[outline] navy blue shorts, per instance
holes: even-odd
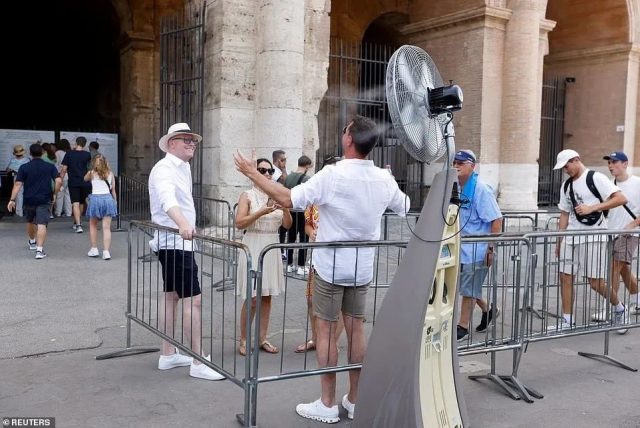
[[[23,213],[25,218],[28,223],[32,223],[38,225],[48,225],[50,214],[49,210],[50,204],[43,204],[35,206],[27,205],[23,205]]]
[[[175,291],[180,298],[196,296],[201,294],[198,277],[198,267],[191,251],[173,250],[158,250],[158,257],[162,267],[162,275],[164,283],[164,292],[171,292]]]

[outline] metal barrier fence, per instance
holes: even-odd
[[[250,372],[249,360],[243,361],[235,354],[236,338],[239,332],[240,316],[237,303],[239,299],[233,292],[221,293],[214,292],[217,279],[233,278],[234,284],[237,280],[237,264],[230,264],[227,259],[231,253],[235,261],[242,259],[246,261],[245,271],[249,282],[253,273],[251,269],[251,255],[243,244],[228,240],[202,235],[195,235],[192,241],[179,241],[178,247],[187,251],[173,256],[166,251],[153,252],[149,242],[149,236],[156,236],[161,241],[174,241],[177,230],[146,222],[130,221],[128,240],[128,280],[126,317],[127,321],[126,349],[98,356],[98,360],[148,352],[156,352],[158,348],[134,348],[131,344],[131,325],[132,321],[175,346],[181,353],[191,356],[222,375],[245,390],[245,374]],[[196,280],[181,281],[176,278],[181,272],[181,265],[195,273],[201,293],[199,298],[179,299],[177,307],[183,315],[181,320],[176,320],[174,329],[170,321],[177,312],[164,293],[165,276],[186,287],[179,293],[189,297],[196,286]]]
[[[199,267],[199,279],[202,289],[202,312],[199,318],[184,320],[209,327],[202,330],[203,349],[212,356],[210,362],[194,352],[192,344],[179,328],[170,334],[164,329],[159,315],[164,312],[161,297],[163,280],[159,261],[149,248],[148,239],[156,231],[167,234],[175,231],[146,222],[131,221],[130,225],[127,318],[127,345],[125,351],[98,357],[106,358],[140,352],[152,352],[158,349],[136,349],[131,347],[131,320],[227,377],[244,390],[244,413],[236,417],[245,426],[256,426],[258,384],[361,368],[360,364],[350,363],[347,352],[340,352],[337,366],[317,369],[308,352],[293,353],[298,345],[305,345],[312,336],[306,294],[308,275],[287,275],[283,264],[284,289],[272,304],[270,338],[280,349],[277,355],[261,354],[260,324],[263,320],[262,293],[265,277],[265,259],[275,251],[279,256],[268,260],[281,260],[279,251],[308,249],[308,259],[313,263],[313,250],[323,247],[337,251],[348,248],[358,251],[375,250],[374,272],[365,313],[367,334],[375,326],[376,312],[404,253],[408,241],[337,242],[331,243],[275,244],[265,247],[253,265],[247,247],[232,240],[200,235],[195,236],[195,262]],[[494,262],[483,284],[483,298],[501,311],[484,332],[473,331],[479,319],[471,319],[469,336],[458,344],[458,355],[490,353],[491,367],[487,374],[469,376],[475,380],[485,379],[495,383],[511,398],[531,402],[542,395],[519,380],[518,371],[528,345],[542,340],[553,340],[585,334],[605,333],[604,351],[603,355],[583,353],[579,355],[607,361],[629,370],[635,369],[608,356],[610,331],[640,327],[637,314],[616,319],[610,304],[612,284],[619,284],[609,267],[612,263],[613,239],[624,233],[638,238],[640,232],[604,231],[596,232],[536,232],[523,235],[501,235],[464,237],[462,243],[476,245],[489,242],[495,246]],[[573,325],[562,327],[562,287],[558,272],[568,266],[569,257],[605,275],[604,288],[599,295],[580,276],[580,271],[568,270],[576,279],[569,288],[575,296],[571,309]],[[256,293],[255,316],[252,321],[249,309],[245,313],[247,359],[238,355],[237,340],[242,319],[240,308],[244,301],[251,301],[252,292]],[[627,268],[627,279],[640,273],[637,255],[640,239],[627,243],[631,260]],[[554,255],[557,237],[580,240],[590,249],[563,248],[559,259]],[[504,351],[512,352],[512,360],[507,374],[498,374],[496,354]],[[246,283],[251,285],[243,296],[237,295],[239,263],[242,263]],[[232,288],[216,294],[217,279],[231,282]],[[633,306],[626,294],[620,293],[622,303],[629,309]],[[338,337],[338,346],[345,347],[345,340]],[[597,321],[591,318],[594,313],[602,318]],[[637,283],[634,290],[637,299]]]
[[[233,240],[235,231],[234,222],[234,214],[229,202],[219,199],[193,196],[197,220],[196,227],[205,235],[222,239]],[[121,174],[118,178],[118,207],[119,215],[117,221],[117,228],[121,229],[121,221],[151,221],[148,183]]]
[[[539,305],[541,309],[531,309],[526,320],[525,339],[526,344],[555,338],[597,333],[604,333],[604,354],[578,353],[583,356],[603,360],[633,372],[637,370],[609,356],[610,332],[615,331],[624,335],[629,329],[639,327],[637,307],[637,279],[640,268],[638,264],[638,231],[577,231],[531,233],[525,236],[535,251],[531,272],[531,306]],[[617,313],[611,303],[617,298],[626,311]],[[618,293],[620,276],[631,292]],[[635,301],[630,300],[635,295]]]

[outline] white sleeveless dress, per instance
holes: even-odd
[[[248,228],[242,239],[242,243],[248,247],[252,258],[252,269],[257,271],[259,255],[263,248],[270,244],[279,243],[278,230],[281,225],[283,213],[281,209],[261,217]],[[264,260],[262,279],[262,296],[278,296],[284,289],[284,278],[281,254],[277,248],[266,253]],[[245,192],[249,201],[249,214],[255,213],[266,205],[269,196],[255,187]],[[239,252],[238,276],[236,294],[244,298],[246,297],[246,276],[247,262],[243,252]],[[256,296],[255,282],[252,286],[252,297]]]

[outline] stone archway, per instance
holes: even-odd
[[[640,154],[634,150],[636,138],[636,108],[638,87],[639,57],[635,50],[637,25],[632,18],[637,15],[637,2],[629,0],[613,0],[605,2],[586,0],[580,2],[580,10],[575,9],[575,3],[567,0],[556,0],[548,2],[547,18],[556,22],[556,27],[549,35],[549,53],[544,62],[544,77],[570,77],[572,82],[567,85],[563,147],[577,149],[586,164],[592,167],[606,169],[602,161],[602,155],[614,150],[623,150],[637,159]]]

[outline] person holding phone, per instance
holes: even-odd
[[[253,257],[251,269],[257,270],[258,256],[264,247],[279,242],[278,231],[279,227],[290,228],[292,224],[292,217],[289,210],[275,203],[266,193],[255,186],[249,190],[242,193],[239,199],[236,220],[236,227],[245,231],[242,241],[249,249]],[[269,353],[277,353],[279,349],[266,340],[271,309],[271,298],[280,294],[284,289],[284,278],[282,261],[279,251],[271,251],[265,254],[262,276],[261,316],[259,329],[260,337],[259,347]],[[237,296],[247,297],[247,264],[245,255],[241,251],[239,259]],[[241,334],[238,352],[242,355],[246,355],[246,320],[247,302],[245,298],[241,312]],[[271,179],[274,173],[273,163],[264,158],[259,158],[256,163],[258,173]],[[256,289],[252,283],[251,320],[254,316],[256,304]]]

